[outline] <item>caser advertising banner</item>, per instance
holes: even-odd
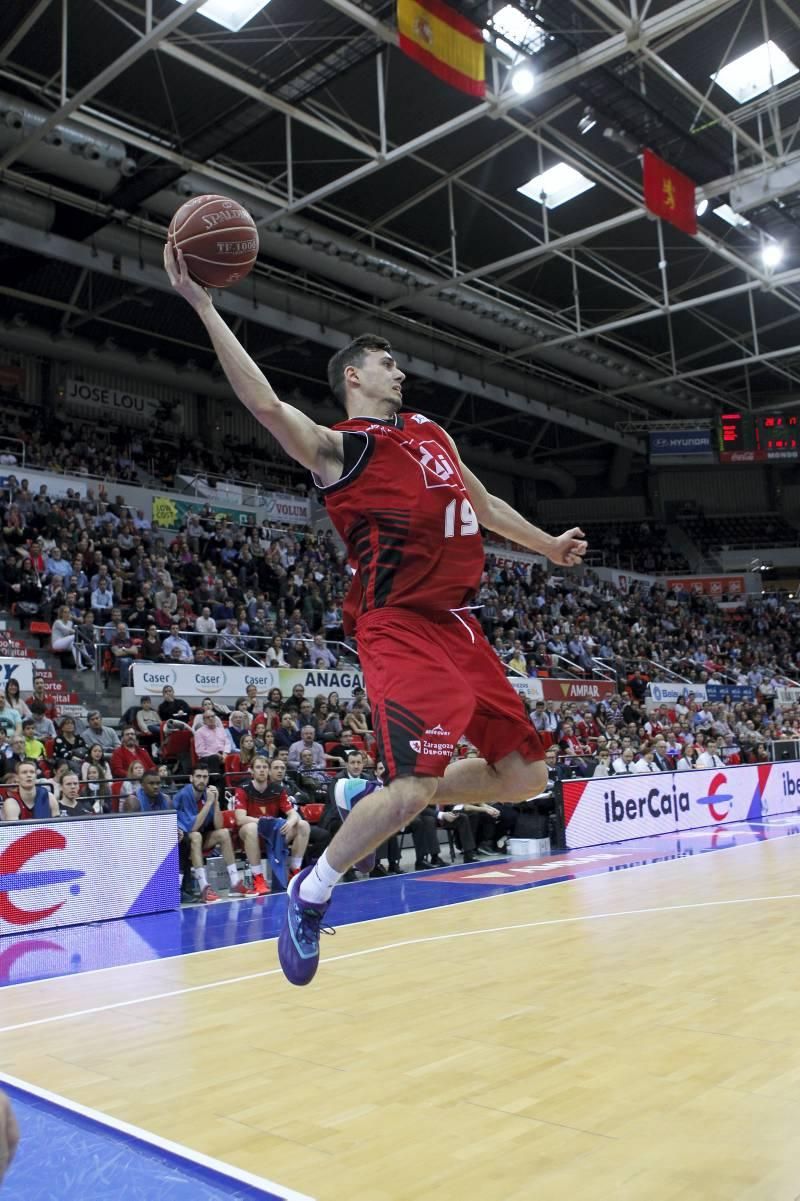
[[[296,684],[303,684],[305,696],[309,698],[336,692],[344,699],[352,698],[354,688],[364,686],[361,671],[357,667],[326,670],[248,667],[184,664],[134,663],[133,668],[133,690],[139,695],[161,696],[164,686],[174,687],[177,696],[190,702],[204,697],[215,697],[227,703],[245,695],[248,686],[255,685],[260,696],[265,696],[272,688],[279,687],[285,697],[290,695]]]
[[[0,893],[0,935],[130,917],[179,908],[176,814],[171,811],[163,813],[0,823],[0,873],[3,883]]]
[[[562,787],[567,848],[572,849],[712,825],[721,825],[741,821],[759,821],[764,815],[791,812],[800,808],[800,761],[778,764],[758,764],[679,772],[621,775],[596,779],[565,781]]]

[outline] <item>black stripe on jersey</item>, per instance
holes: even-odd
[[[387,699],[384,703],[384,721],[376,724],[376,735],[378,735],[378,754],[390,770],[390,776],[413,774],[416,768],[418,753],[411,745],[415,738],[409,738],[409,734],[419,735],[424,727],[424,721],[396,703]],[[385,746],[383,731],[378,729],[385,724],[388,735],[389,747]]]
[[[422,719],[412,712],[391,699],[387,699],[384,703],[387,715],[399,726],[403,728],[413,736],[419,735],[422,731],[424,723]]]
[[[343,473],[339,480],[328,486],[321,485],[315,476],[314,481],[323,501],[328,496],[346,487],[361,475],[371,459],[375,446],[374,437],[361,431],[351,431],[343,430]]]
[[[384,607],[388,602],[397,572],[402,563],[403,552],[408,540],[410,525],[410,514],[395,510],[373,512],[378,532],[377,554],[374,569],[374,588],[373,603],[375,608]]]

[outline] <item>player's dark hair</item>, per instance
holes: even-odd
[[[371,351],[391,351],[391,345],[386,339],[374,334],[366,333],[360,335],[333,355],[329,361],[327,370],[329,386],[335,397],[344,405],[346,395],[344,373],[347,366],[363,367],[365,354]]]

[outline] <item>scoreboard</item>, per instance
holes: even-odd
[[[723,463],[793,460],[800,457],[800,413],[787,411],[772,414],[740,412],[723,413],[719,420],[719,459]]]

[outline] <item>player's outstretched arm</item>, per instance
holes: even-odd
[[[208,292],[190,278],[180,251],[175,254],[168,241],[164,250],[164,266],[173,287],[193,307],[206,329],[228,381],[238,397],[262,425],[268,429],[290,457],[328,482],[331,475],[331,464],[339,465],[343,462],[342,434],[319,425],[295,408],[279,399],[264,375],[216,310]],[[333,479],[339,478],[334,470]]]
[[[537,553],[545,555],[551,562],[563,566],[575,566],[581,563],[588,546],[582,531],[577,526],[557,536],[548,534],[528,521],[506,502],[490,493],[476,476],[461,461],[460,465],[473,507],[480,525]]]

